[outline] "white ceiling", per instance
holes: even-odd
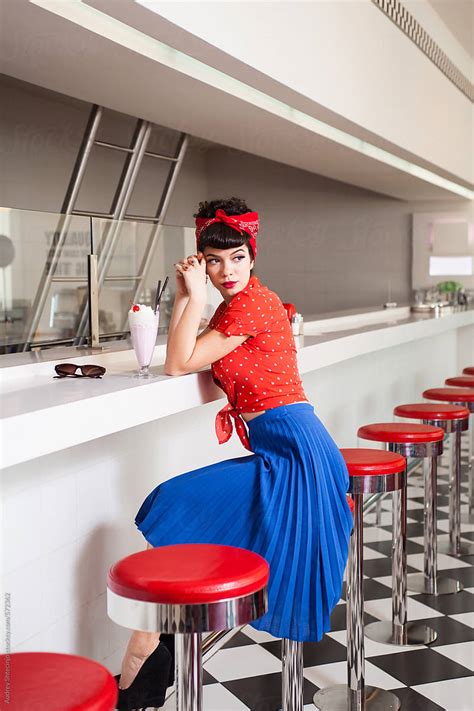
[[[473,0],[427,0],[440,17],[449,30],[474,60],[474,4]]]
[[[150,59],[23,0],[8,1],[2,5],[2,33],[0,72],[55,91],[183,131],[203,139],[228,146],[400,199],[416,200],[459,199],[453,193],[326,138]],[[439,168],[422,161],[296,93],[263,75],[258,78],[259,88],[295,108],[366,141],[441,175]],[[157,15],[152,15],[137,4],[123,0],[119,3],[108,0],[86,0],[89,4],[104,9],[128,24],[176,48],[186,42],[190,52],[194,45],[201,53],[207,49],[199,39],[189,35]],[[231,59],[222,52],[221,70]]]

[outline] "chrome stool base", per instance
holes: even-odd
[[[437,596],[440,595],[454,594],[463,590],[464,586],[457,580],[445,578],[438,578],[433,582],[424,575],[420,573],[421,574],[411,574],[407,576],[407,589],[413,592],[428,594]]]
[[[415,622],[408,622],[403,625],[393,625],[392,622],[384,621],[370,623],[365,628],[365,633],[371,640],[385,644],[391,644],[399,646],[420,645],[424,645],[429,644],[435,641],[437,637],[436,631],[426,625]]]
[[[313,700],[315,707],[321,711],[352,711],[357,709],[364,708],[368,711],[398,711],[401,707],[400,699],[392,693],[376,687],[368,686],[365,687],[365,705],[362,699],[355,698],[351,700],[351,693],[346,685],[336,685],[319,691],[314,695]]]
[[[177,711],[203,711],[203,692],[202,677],[203,673],[202,662],[202,633],[182,634],[176,633],[175,638],[176,651],[175,659],[176,707]]]
[[[303,671],[303,643],[283,638],[282,641],[282,711],[303,711],[303,686],[304,682]]]
[[[474,544],[466,541],[460,541],[457,546],[453,543],[449,542],[440,542],[438,545],[438,552],[447,554],[458,557],[474,555]]]

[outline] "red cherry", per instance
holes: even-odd
[[[139,306],[135,304],[132,308],[133,312],[137,312],[140,311],[140,307]]]

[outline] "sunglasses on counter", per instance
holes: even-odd
[[[78,365],[71,363],[63,363],[53,366],[57,375],[52,377],[58,378],[75,377],[101,378],[106,372],[106,368],[102,366],[90,364],[82,365]],[[75,372],[79,369],[82,374]]]

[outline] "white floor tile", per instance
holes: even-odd
[[[415,650],[425,649],[425,645],[415,646],[399,646],[379,643],[369,639],[368,637],[364,637],[364,642],[365,654],[366,658],[382,655],[393,654]],[[346,646],[346,631],[344,630],[327,633],[327,635],[336,641]]]
[[[386,558],[386,556],[378,551],[375,550],[366,546],[364,546],[363,550],[364,560],[369,560],[382,558]]]
[[[443,531],[449,532],[449,519],[438,519],[438,528]],[[472,524],[461,522],[461,537],[463,532],[474,532],[474,524]],[[440,511],[442,507],[441,506]]]
[[[423,504],[417,501],[414,501],[410,499],[408,499],[407,504],[407,509],[410,510],[419,509],[423,509]],[[423,496],[423,493],[419,494],[413,494],[413,496]]]
[[[219,681],[227,681],[233,679],[245,678],[265,674],[281,672],[281,661],[275,656],[258,645],[250,645],[226,649],[222,649],[206,663],[205,668],[211,675]]]
[[[424,488],[423,481],[420,477],[420,486],[414,486],[415,481],[412,481],[410,486],[410,478],[409,476],[408,492],[409,500],[412,498],[424,497]],[[419,502],[414,502],[417,503]]]
[[[474,629],[474,612],[469,612],[467,613],[463,613],[451,615],[450,614],[450,618],[455,620],[470,627]]]
[[[319,687],[324,688],[336,684],[347,684],[347,662],[340,662],[304,668],[304,677]],[[380,687],[384,689],[390,689],[404,687],[403,683],[367,661],[366,664],[366,684]]]
[[[219,684],[212,684],[203,686],[203,706],[206,711],[249,711],[249,708],[229,691],[224,687]]]
[[[391,589],[392,587],[392,576],[390,575],[388,576],[384,576],[376,578],[373,579]],[[408,589],[407,594],[408,596],[418,594],[409,590]]]
[[[467,641],[462,643],[450,644],[434,647],[433,650],[469,669],[474,672],[474,641]]]
[[[241,630],[245,635],[249,637],[256,642],[259,643],[274,641],[279,638],[274,637],[267,632],[258,630],[249,625],[245,625]]]
[[[474,695],[474,677],[465,677],[457,679],[451,679],[443,681],[411,687],[416,691],[439,705],[446,711],[472,711]]]
[[[438,570],[444,570],[457,568],[470,567],[469,564],[462,560],[446,554],[438,553],[437,560]],[[407,565],[422,571],[424,570],[424,556],[422,552],[418,554],[411,554],[407,555]]]
[[[408,621],[427,618],[442,617],[443,613],[433,609],[422,603],[408,597],[407,604]],[[391,620],[392,610],[392,602],[390,598],[386,598],[376,600],[366,601],[364,605],[365,611],[371,615],[381,620]]]
[[[391,512],[387,511],[383,511],[381,515],[381,519],[380,526],[390,526],[392,523],[392,516]],[[372,512],[364,516],[364,523],[372,525],[376,523],[376,513]]]
[[[376,527],[364,527],[363,538],[365,543],[373,542],[377,542],[392,539],[392,534],[384,529]]]

